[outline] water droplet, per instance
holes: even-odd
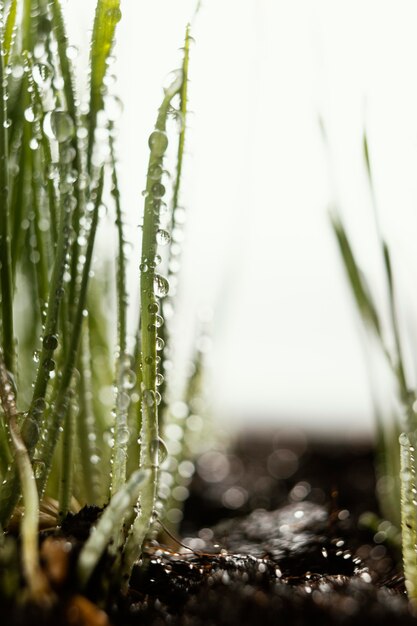
[[[123,111],[123,104],[120,98],[116,96],[112,95],[107,95],[104,100],[104,107],[106,115],[108,120],[114,122],[118,120],[121,116]]]
[[[152,440],[150,447],[151,459],[153,464],[157,466],[165,461],[168,455],[167,447],[165,443],[161,437],[157,439]]]
[[[169,233],[166,230],[162,229],[158,229],[156,236],[157,243],[162,246],[169,244],[171,237]]]
[[[44,63],[36,63],[33,68],[32,74],[34,82],[41,88],[46,89],[50,87],[52,76],[52,71],[50,66]]]
[[[46,335],[43,340],[43,347],[47,350],[55,350],[58,346],[58,339],[56,335],[50,334],[52,335]]]
[[[49,372],[55,369],[55,361],[52,359],[45,359],[43,363],[43,368],[46,369],[44,370]]]
[[[31,123],[34,121],[35,117],[34,111],[33,111],[32,107],[29,107],[25,109],[24,113],[24,117],[27,122]]]
[[[68,59],[73,60],[77,58],[79,52],[77,47],[73,45],[71,45],[67,47],[65,52]]]
[[[149,167],[148,175],[150,179],[155,180],[159,180],[161,177],[163,172],[162,167],[158,164],[154,164]]]
[[[159,386],[163,384],[164,380],[164,376],[162,374],[158,373],[156,376],[156,385]]]
[[[129,441],[129,432],[128,428],[124,426],[125,427],[120,427],[117,431],[117,435],[116,439],[120,445],[124,445],[128,443]]]
[[[146,356],[144,360],[145,364],[150,365],[153,363],[153,357],[151,356]]]
[[[39,428],[37,422],[33,419],[27,418],[24,423],[22,429],[22,437],[25,442],[27,446],[31,447],[35,445],[39,438]]]
[[[146,406],[150,406],[148,407],[154,406],[155,402],[155,395],[153,391],[146,388],[143,392],[143,400]]]
[[[159,328],[163,326],[164,322],[164,321],[163,317],[157,314],[156,313],[154,322],[156,327]]]
[[[142,273],[144,273],[148,272],[148,264],[143,262],[142,262],[139,267],[139,268]]]
[[[129,406],[130,402],[130,398],[128,394],[127,393],[122,391],[118,396],[118,405],[121,411],[126,410]]]
[[[157,157],[162,157],[167,149],[168,143],[168,139],[165,132],[157,130],[150,135],[148,143],[149,143],[149,147],[154,155]]]
[[[165,195],[166,191],[166,190],[163,184],[159,182],[155,182],[152,186],[152,191],[153,197],[158,199],[163,197]]]
[[[158,313],[159,309],[159,307],[158,303],[154,302],[148,305],[148,311],[151,313]]]
[[[169,291],[169,284],[167,279],[161,275],[159,274],[155,274],[154,279],[154,287],[155,295],[161,298],[166,297]]]
[[[127,390],[131,389],[135,386],[136,382],[136,376],[135,372],[131,369],[129,369],[125,371],[123,382],[123,388]]]
[[[51,139],[54,139],[60,143],[64,142],[71,138],[74,134],[74,124],[69,114],[65,111],[57,109],[46,114],[43,125],[45,134]]]
[[[156,340],[156,350],[159,351],[163,350],[165,343],[163,339],[159,337],[157,337]]]

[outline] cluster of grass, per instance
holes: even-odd
[[[404,347],[398,310],[396,288],[390,250],[380,228],[367,137],[363,136],[363,153],[375,219],[375,227],[379,242],[380,262],[385,281],[385,299],[388,316],[376,303],[376,299],[357,260],[357,255],[339,213],[335,210],[330,217],[350,287],[371,346],[376,347],[392,375],[396,399],[394,406],[389,407],[390,419],[386,419],[387,406],[383,412],[378,402],[378,389],[375,390],[377,429],[377,446],[378,454],[377,471],[379,475],[379,499],[381,512],[385,519],[391,523],[390,536],[402,533],[402,548],[407,591],[411,601],[417,604],[417,493],[416,466],[414,454],[417,443],[417,390],[412,387],[404,359]]]
[[[117,25],[121,17],[120,0],[98,0],[92,30],[88,103],[80,102],[73,65],[74,48],[69,44],[60,0],[10,0],[0,7],[1,26],[0,59],[0,188],[1,201],[0,238],[1,336],[0,361],[0,526],[5,529],[12,523],[21,523],[23,569],[31,596],[39,596],[46,584],[40,570],[37,543],[39,520],[52,526],[84,504],[107,506],[78,560],[79,583],[86,585],[103,551],[110,545],[115,558],[115,571],[126,585],[134,562],[138,557],[157,512],[159,466],[167,451],[161,436],[160,391],[164,348],[162,299],[169,294],[168,269],[171,255],[170,234],[176,224],[184,148],[190,34],[187,27],[182,66],[165,92],[149,142],[149,160],[144,198],[140,271],[140,317],[132,347],[127,330],[126,250],[121,199],[118,186],[114,119],[110,113],[116,102],[109,92],[107,76]],[[101,265],[94,262],[97,235],[108,211],[116,230],[114,256]],[[168,194],[164,161],[168,145],[168,132],[175,123],[179,127],[173,189]],[[4,541],[0,548],[1,559],[7,551]]]

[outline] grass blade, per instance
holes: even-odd
[[[126,319],[127,297],[125,280],[126,274],[126,262],[124,248],[123,222],[120,198],[112,133],[110,127],[110,144],[112,175],[112,193],[116,209],[116,224],[118,239],[118,251],[116,285],[118,309],[118,337],[116,371],[116,397],[114,439],[112,466],[111,495],[115,494],[126,481],[126,474],[127,454],[129,438],[128,417],[130,398],[127,390],[131,376],[131,365],[126,347]]]
[[[140,279],[141,309],[142,383],[141,405],[142,409],[142,435],[141,454],[142,467],[150,472],[150,477],[141,493],[141,510],[133,526],[125,548],[124,571],[129,575],[133,564],[142,549],[142,545],[151,524],[157,491],[159,460],[164,451],[164,445],[159,436],[157,386],[156,383],[158,370],[157,361],[158,338],[155,317],[159,309],[159,300],[167,295],[169,287],[167,279],[156,273],[157,237],[159,226],[161,198],[165,191],[161,182],[164,157],[168,144],[166,125],[171,100],[180,92],[182,85],[182,72],[165,92],[165,96],[160,108],[154,132],[150,135],[149,142],[150,152],[145,197],[145,203],[142,242],[141,271]]]
[[[12,0],[10,4],[8,13],[6,19],[3,38],[4,62],[4,67],[7,67],[9,60],[12,47],[15,28],[16,21],[17,7],[17,0]]]
[[[7,100],[5,90],[5,80],[3,50],[0,46],[0,204],[1,208],[0,227],[0,267],[2,330],[2,343],[5,366],[9,372],[15,373],[15,347],[13,313],[13,294],[10,229],[8,164],[8,133]]]
[[[119,492],[114,495],[101,517],[96,527],[92,531],[79,556],[77,568],[79,580],[81,587],[85,587],[103,552],[113,536],[114,530],[118,528],[122,523],[125,516],[137,503],[142,485],[148,478],[147,473],[138,469],[132,475],[128,481]]]
[[[417,605],[417,553],[416,549],[417,541],[417,508],[415,502],[415,495],[417,486],[414,454],[417,442],[414,434],[410,434],[402,433],[400,437],[401,461],[401,505],[402,527],[402,542],[405,582],[407,594],[415,609]]]
[[[121,17],[120,4],[120,0],[98,0],[97,4],[93,29],[91,49],[91,73],[90,96],[89,127],[89,133],[87,153],[87,170],[91,171],[91,161],[93,152],[98,113],[103,107],[103,83],[107,68],[108,59],[113,46],[116,27]]]
[[[53,418],[48,431],[48,438],[45,442],[40,456],[44,462],[44,466],[38,480],[39,493],[43,494],[51,466],[53,454],[59,437],[60,428],[65,418],[68,408],[69,400],[68,396],[77,355],[87,294],[87,290],[94,246],[99,216],[99,209],[101,205],[104,180],[104,169],[102,168],[98,185],[96,190],[94,207],[82,275],[82,281],[80,287],[79,298],[77,302],[75,318],[73,324],[65,362],[63,366],[59,389],[53,412]]]
[[[28,451],[20,435],[17,423],[17,412],[14,392],[5,365],[2,354],[0,354],[0,389],[1,403],[8,422],[10,435],[14,450],[14,454],[23,494],[24,514],[21,519],[22,553],[23,570],[29,589],[30,596],[35,600],[44,600],[50,590],[46,579],[40,566],[38,543],[39,502],[35,479]]]

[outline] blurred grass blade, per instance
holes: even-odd
[[[339,216],[335,213],[331,213],[331,222],[339,247],[347,276],[358,307],[363,319],[367,325],[371,327],[378,337],[381,337],[381,331],[379,319],[377,311],[368,288],[365,282],[361,271],[356,262],[347,234]]]
[[[0,264],[2,341],[5,366],[9,372],[15,373],[15,346],[13,312],[13,295],[10,228],[9,202],[8,145],[8,129],[7,100],[3,52],[0,42],[0,205],[1,209],[0,224]]]
[[[54,30],[57,43],[59,60],[64,81],[64,90],[67,108],[69,113],[75,124],[76,123],[77,113],[74,76],[71,62],[67,52],[69,45],[64,18],[61,5],[60,0],[52,0],[50,5],[52,13]]]
[[[17,0],[11,0],[8,13],[6,19],[4,30],[3,40],[4,60],[4,67],[8,66],[14,35],[16,21],[17,7]]]
[[[13,388],[8,375],[2,353],[0,351],[0,394],[2,407],[9,426],[10,437],[14,450],[14,455],[20,480],[22,486],[24,513],[21,518],[22,554],[23,569],[32,599],[40,599],[48,593],[48,584],[40,566],[38,543],[39,502],[35,479],[28,451],[21,437],[17,424],[17,408]]]
[[[88,172],[91,168],[91,160],[93,151],[98,112],[103,108],[103,96],[104,80],[107,69],[108,59],[113,47],[116,26],[121,17],[120,4],[120,0],[98,0],[97,3],[92,36],[91,51],[91,71],[89,125],[89,132],[87,154]]]
[[[102,200],[104,177],[104,168],[102,168],[98,184],[95,193],[94,207],[92,216],[84,265],[82,272],[82,277],[76,309],[75,318],[71,330],[71,335],[65,361],[63,365],[59,388],[53,412],[53,418],[48,429],[48,436],[42,448],[41,454],[44,464],[38,480],[38,488],[41,495],[43,495],[52,462],[53,455],[68,408],[69,402],[69,392],[74,368],[76,361],[82,328],[82,324],[86,302],[89,279],[96,233],[99,217],[99,210]]]

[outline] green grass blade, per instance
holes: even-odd
[[[141,495],[141,511],[134,523],[125,548],[124,571],[129,576],[134,562],[140,553],[144,539],[151,525],[157,490],[159,461],[160,457],[164,452],[164,445],[159,436],[157,388],[156,381],[158,372],[157,357],[158,337],[155,317],[159,308],[159,300],[168,294],[168,280],[156,273],[157,235],[159,228],[161,197],[164,191],[161,181],[164,157],[168,144],[166,132],[166,124],[171,101],[180,91],[182,84],[182,75],[177,77],[167,90],[158,115],[154,131],[149,138],[150,153],[146,187],[143,229],[140,284],[141,306],[142,387],[142,442],[141,447],[142,467],[150,472],[150,479],[145,485]]]
[[[417,607],[417,552],[416,548],[417,542],[417,508],[415,502],[415,495],[417,486],[414,453],[417,443],[415,435],[402,433],[400,437],[401,459],[401,505],[402,527],[402,543],[405,583],[407,594],[414,607]]]
[[[9,197],[8,160],[8,138],[7,105],[4,68],[3,49],[0,48],[0,173],[0,204],[1,208],[0,225],[0,264],[2,343],[6,368],[11,373],[15,373],[15,346],[13,312],[13,293],[10,232]]]
[[[22,487],[24,508],[25,512],[21,519],[22,555],[23,570],[29,589],[30,594],[33,599],[41,599],[48,591],[48,585],[40,565],[38,545],[39,501],[34,474],[28,452],[21,437],[17,424],[17,411],[14,391],[8,375],[2,353],[0,355],[0,391],[1,403],[8,422],[11,441],[14,448],[14,456]]]
[[[362,273],[357,264],[345,229],[338,215],[332,213],[331,218],[331,222],[337,241],[348,279],[359,310],[363,319],[367,326],[371,327],[378,337],[381,338],[381,329],[378,314],[371,295],[363,277]]]
[[[128,394],[129,380],[131,376],[131,365],[126,347],[126,319],[127,297],[125,280],[126,274],[126,262],[124,248],[123,220],[121,206],[112,133],[112,129],[110,126],[110,144],[112,175],[112,193],[116,210],[116,224],[118,239],[118,250],[116,283],[118,318],[118,337],[116,371],[116,397],[114,439],[112,466],[111,495],[115,494],[126,481],[126,470],[129,435],[128,415],[130,400],[130,395]]]
[[[81,333],[88,286],[95,239],[99,217],[99,209],[101,205],[104,180],[104,169],[102,168],[97,188],[95,192],[95,200],[84,263],[78,301],[76,307],[75,317],[71,330],[71,335],[65,361],[63,365],[59,388],[53,412],[53,417],[48,432],[48,437],[44,444],[40,456],[45,463],[38,480],[38,487],[40,494],[43,494],[51,466],[53,454],[59,437],[61,427],[67,413],[69,401],[69,391],[74,368],[76,362]]]
[[[74,454],[75,424],[73,408],[70,403],[65,416],[62,441],[62,451],[60,469],[59,509],[59,515],[61,520],[65,518],[70,508],[72,493],[73,472]]]
[[[78,579],[81,587],[85,587],[103,552],[113,536],[114,530],[118,528],[122,523],[125,516],[137,503],[142,485],[148,478],[147,473],[138,469],[118,493],[114,494],[97,525],[84,545],[79,557],[77,567]]]
[[[169,234],[171,235],[174,229],[178,226],[176,218],[179,204],[183,167],[187,119],[188,99],[189,65],[191,36],[190,38],[190,25],[187,24],[184,45],[184,52],[182,68],[182,84],[179,94],[180,98],[179,115],[180,128],[177,152],[176,165],[176,171],[173,188],[171,212],[171,222],[169,226]],[[160,416],[160,426],[162,426],[162,418],[165,414],[166,406],[165,397],[166,381],[164,380],[160,386],[159,390],[162,399],[159,412]],[[173,257],[172,252],[172,239],[171,237],[168,253],[168,282],[173,274],[171,270]],[[169,339],[167,325],[164,324],[161,330],[161,338],[167,346]],[[164,360],[164,349],[161,355],[162,363]],[[164,303],[162,303],[162,318],[164,309]]]
[[[17,0],[11,0],[8,13],[6,19],[4,30],[3,40],[4,60],[4,66],[7,67],[8,65],[13,42],[16,21],[17,7]]]
[[[61,198],[59,234],[55,259],[50,286],[47,311],[43,336],[42,345],[30,408],[22,429],[22,437],[31,457],[37,443],[44,416],[46,390],[50,377],[50,373],[54,366],[54,353],[58,346],[58,330],[59,312],[63,294],[63,280],[67,253],[69,245],[70,221],[72,202],[71,191],[63,191]],[[7,474],[0,490],[0,523],[4,526],[11,515],[19,494],[19,487],[17,474],[15,468],[11,467]]]
[[[103,83],[107,69],[108,59],[113,47],[115,32],[117,24],[121,17],[120,4],[120,0],[98,0],[97,3],[92,36],[91,51],[91,71],[89,125],[89,133],[87,155],[88,171],[91,171],[91,160],[93,151],[98,112],[103,108]]]

